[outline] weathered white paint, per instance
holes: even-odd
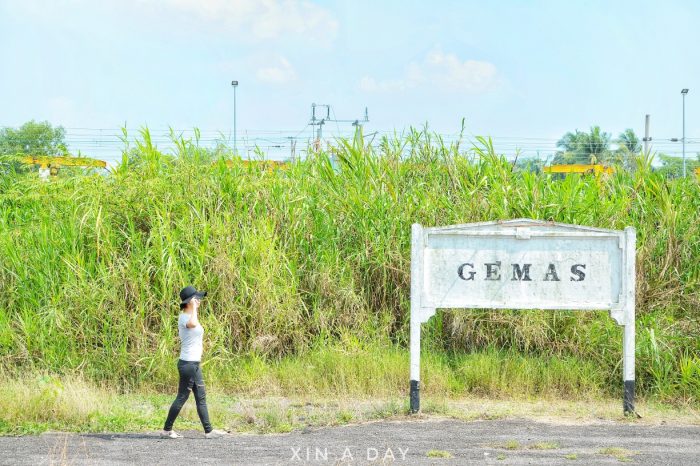
[[[426,322],[438,309],[451,308],[597,310],[608,310],[618,324],[625,326],[623,349],[623,380],[634,381],[635,255],[635,230],[631,227],[619,231],[523,219],[428,228],[416,224],[412,225],[410,346],[411,352],[410,376],[413,381],[420,381],[420,324]]]
[[[623,380],[628,381],[635,381],[635,302],[636,280],[635,257],[636,259],[636,233],[634,227],[629,227],[625,229],[625,258],[624,288],[625,296],[624,307],[622,316],[616,319],[620,324],[624,325],[623,342]]]
[[[421,329],[420,324],[425,321],[430,317],[424,318],[423,311],[421,307],[421,285],[423,274],[423,259],[424,255],[423,246],[423,229],[421,225],[413,223],[412,228],[411,267],[411,295],[410,310],[411,314],[410,325],[410,380],[420,381],[420,345]]]

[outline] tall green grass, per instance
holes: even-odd
[[[198,147],[198,142],[173,135],[176,150],[166,153],[155,147],[146,129],[131,144],[126,134],[123,162],[110,176],[65,174],[46,184],[32,175],[3,175],[0,184],[0,367],[9,376],[25,372],[78,373],[94,380],[136,388],[173,381],[173,362],[177,355],[177,291],[188,283],[211,291],[200,318],[206,329],[207,374],[223,386],[241,386],[243,370],[272,371],[322,353],[323,348],[342,348],[345,353],[309,364],[307,377],[279,386],[281,393],[310,382],[372,393],[382,384],[404,390],[407,359],[411,224],[441,225],[523,217],[617,229],[633,224],[638,230],[638,276],[637,379],[641,393],[665,400],[700,401],[700,336],[698,280],[700,276],[700,187],[693,179],[668,181],[650,169],[650,159],[640,156],[634,172],[619,172],[610,178],[570,177],[560,180],[518,169],[494,150],[489,139],[479,139],[474,147],[445,143],[424,130],[386,138],[372,148],[359,134],[281,170],[246,164],[235,158],[229,167],[222,159],[231,155]],[[425,351],[445,359],[446,392],[506,393],[515,373],[530,393],[576,393],[577,384],[614,395],[620,386],[621,329],[603,312],[483,311],[442,311],[426,326]],[[369,377],[360,361],[374,360],[393,378]],[[580,377],[563,377],[568,361]],[[480,372],[473,368],[485,354]]]

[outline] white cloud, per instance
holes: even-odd
[[[368,92],[398,92],[425,86],[437,87],[442,89],[467,93],[483,93],[495,88],[501,81],[496,66],[490,62],[473,60],[463,61],[455,55],[436,50],[427,54],[425,58],[419,63],[412,62],[407,66],[403,76],[398,79],[378,80],[369,76],[363,77],[359,83],[359,89]]]
[[[296,72],[294,68],[286,58],[282,57],[278,57],[273,63],[259,67],[256,72],[257,79],[263,82],[275,84],[284,84],[296,79]]]
[[[359,86],[361,90],[368,92],[382,92],[403,91],[416,86],[415,84],[406,79],[390,80],[385,80],[377,81],[374,77],[365,76],[360,81]]]
[[[233,35],[255,40],[271,40],[298,37],[313,41],[330,42],[335,38],[338,28],[338,22],[329,10],[306,0],[160,0],[156,1],[134,0],[145,6],[160,5],[155,9],[184,14],[189,21],[194,21],[206,28],[213,28]]]
[[[146,20],[152,27],[157,25],[190,33],[220,33],[242,40],[252,41],[301,39],[324,46],[333,41],[337,34],[339,23],[330,10],[307,0],[104,0],[98,3],[91,0],[57,0],[49,2],[42,0],[23,0],[8,3],[7,9],[12,15],[22,19],[33,18],[59,20],[68,24],[74,24],[79,11],[83,14],[91,14],[98,18],[113,21],[127,20],[130,24],[141,19]]]

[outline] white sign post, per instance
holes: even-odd
[[[623,409],[626,414],[634,411],[635,371],[635,251],[636,233],[633,227],[618,231],[526,219],[425,228],[418,224],[412,225],[411,270],[410,360],[410,407],[412,412],[419,411],[420,351],[421,324],[428,321],[437,309],[454,308],[575,310],[609,310],[612,318],[623,327]]]

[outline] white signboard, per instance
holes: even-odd
[[[635,230],[631,227],[617,231],[525,219],[430,228],[413,225],[412,235],[411,296],[411,410],[419,410],[420,324],[426,322],[438,309],[455,308],[594,310],[608,310],[617,322],[625,327],[623,348],[624,412],[633,412],[634,382],[634,301],[635,279]]]

